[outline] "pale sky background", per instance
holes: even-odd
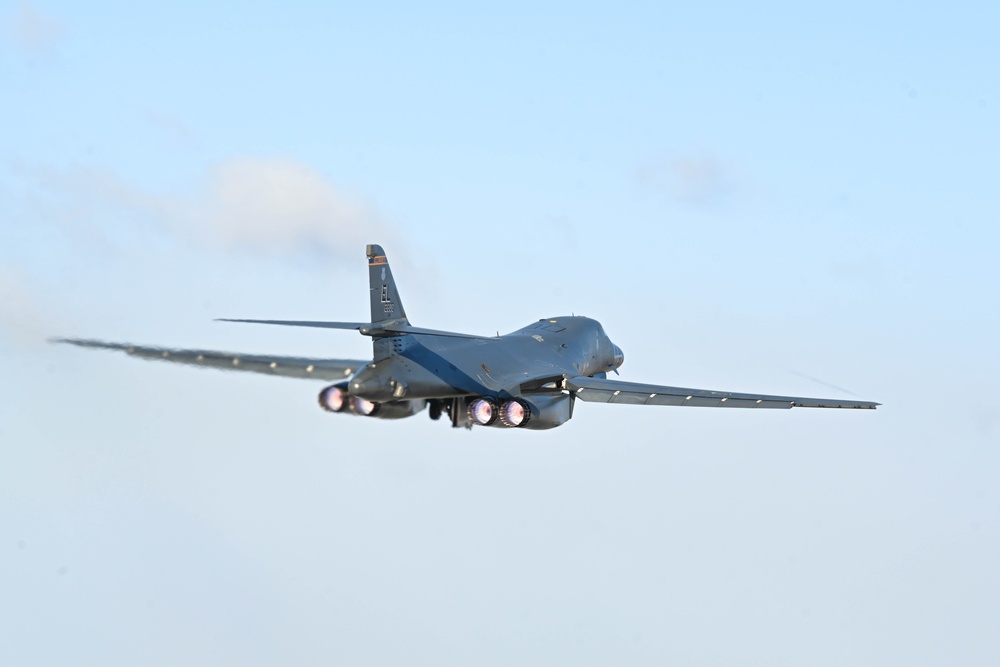
[[[0,6],[0,665],[1000,665],[1000,230],[1000,10],[995,2],[894,4],[717,3],[671,9],[652,3],[583,4],[353,3],[76,3],[36,1]],[[368,317],[364,243],[386,247],[411,321],[421,326],[490,334],[570,311],[598,318],[626,354],[622,379],[718,389],[867,399],[885,403],[877,412],[799,410],[762,412],[578,404],[575,419],[553,432],[454,430],[425,416],[388,423],[323,413],[315,403],[320,383],[202,371],[44,343],[52,334],[237,351],[361,358],[370,353],[369,340],[355,334],[214,323],[215,317],[361,320]]]

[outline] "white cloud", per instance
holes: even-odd
[[[276,159],[244,158],[229,161],[213,168],[202,196],[193,201],[192,217],[202,231],[208,230],[215,241],[228,245],[239,245],[265,251],[286,252],[308,248],[332,251],[347,250],[356,254],[359,245],[374,236],[384,236],[388,226],[364,198],[347,194],[310,167],[290,160]]]
[[[271,255],[314,254],[355,255],[362,244],[376,238],[385,243],[395,237],[391,226],[364,197],[346,192],[310,166],[289,159],[242,158],[226,161],[209,170],[194,193],[164,195],[146,190],[106,170],[89,167],[76,167],[64,170],[15,165],[15,173],[31,182],[35,208],[77,236],[99,235],[109,239],[134,237],[137,226],[152,223],[163,233],[181,243],[216,249],[238,249]]]
[[[42,12],[27,2],[22,1],[15,10],[6,17],[7,31],[13,43],[26,52],[33,55],[40,55],[50,51],[55,44],[65,33],[65,26],[59,19]]]

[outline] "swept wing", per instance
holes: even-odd
[[[875,402],[781,396],[727,392],[636,383],[588,377],[575,377],[564,380],[564,388],[575,393],[577,398],[584,401],[641,405],[718,407],[743,408],[771,408],[786,409],[795,407],[874,409],[880,404]]]
[[[283,377],[329,380],[343,380],[370,361],[362,360],[325,359],[271,355],[251,355],[205,350],[177,349],[106,342],[94,340],[67,338],[56,338],[52,342],[71,344],[79,347],[122,351],[129,355],[148,360],[166,361],[201,367],[233,371],[253,372]]]

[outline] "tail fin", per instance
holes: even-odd
[[[389,320],[398,321],[402,324],[409,324],[396,287],[384,250],[378,245],[371,244],[366,247],[369,268],[371,315],[371,322],[375,324]]]

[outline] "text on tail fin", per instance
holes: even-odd
[[[384,250],[379,245],[369,244],[366,248],[369,267],[371,314],[372,324],[389,320],[397,320],[404,323],[408,323]]]

